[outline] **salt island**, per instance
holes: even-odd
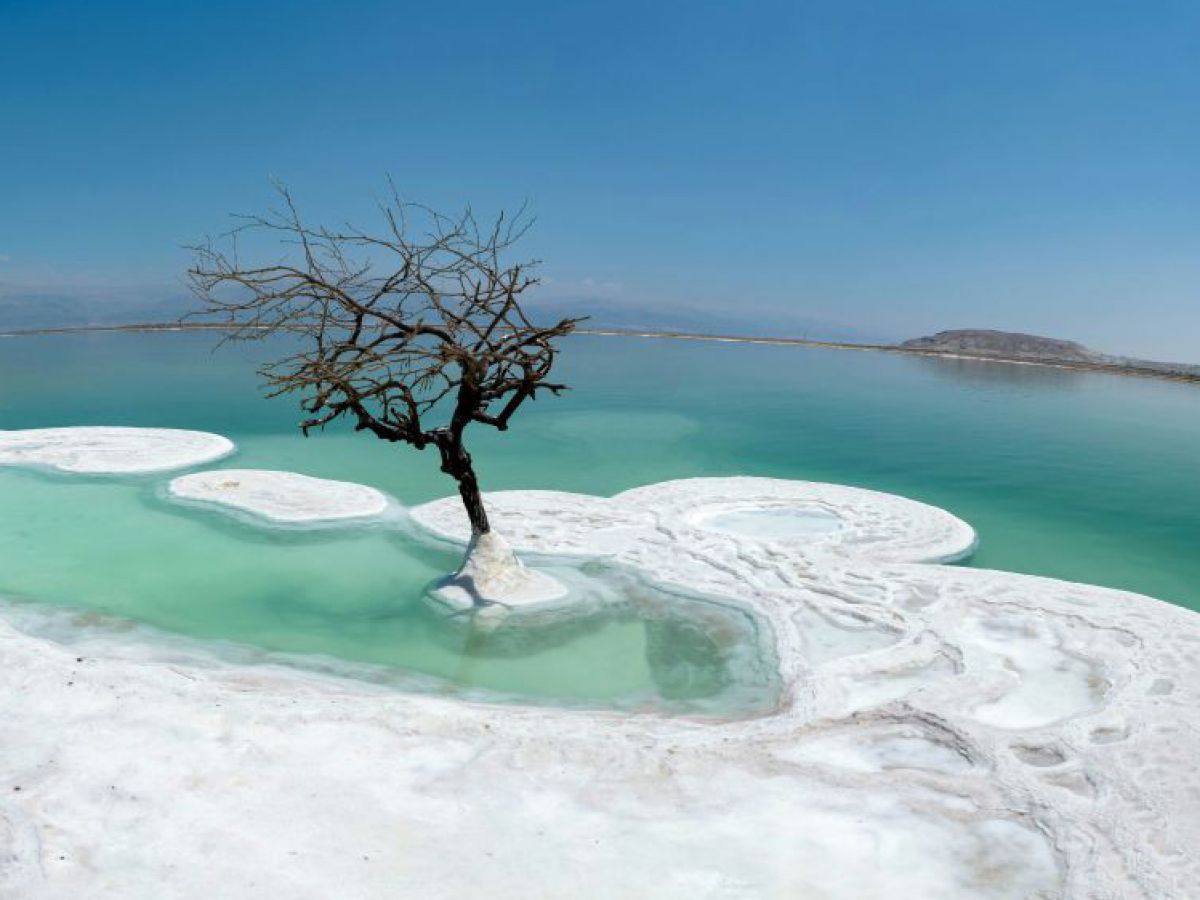
[[[71,474],[144,474],[185,468],[220,459],[232,453],[235,445],[223,436],[201,432],[166,429],[91,426],[0,431],[0,465],[20,465],[40,467]]]

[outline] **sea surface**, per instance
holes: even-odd
[[[1033,366],[782,346],[578,336],[564,342],[559,372],[573,390],[526,405],[504,435],[479,427],[470,441],[485,490],[538,487],[608,495],[646,483],[689,476],[746,474],[836,482],[901,494],[946,508],[976,526],[982,543],[968,565],[1045,575],[1140,592],[1200,610],[1200,386]],[[661,594],[618,573],[593,572],[630,598],[617,612],[533,635],[472,627],[422,600],[430,583],[455,566],[456,556],[392,527],[278,530],[164,500],[162,476],[126,478],[72,477],[0,467],[0,598],[78,611],[113,628],[131,622],[296,664],[331,668],[413,689],[575,704],[706,712],[769,707],[775,691],[764,625],[742,611],[722,611],[729,621],[715,630],[690,613],[689,599]],[[0,338],[0,429],[96,424],[189,428],[218,432],[236,440],[239,453],[215,466],[275,468],[370,484],[411,505],[453,493],[434,456],[338,428],[303,438],[294,400],[264,398],[255,371],[258,364],[285,349],[275,342],[219,346],[213,333],[104,333]]]

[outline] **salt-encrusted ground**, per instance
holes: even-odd
[[[95,426],[81,427],[0,431],[0,464],[41,466],[75,474],[135,474],[165,471],[200,465],[229,455],[235,448],[233,443],[223,436],[202,432],[166,429]]]
[[[1197,772],[1200,616],[1145,597],[1019,575],[930,564],[968,552],[975,538],[967,525],[932,507],[852,489],[759,479],[704,479],[655,485],[606,499],[539,491],[491,495],[492,521],[520,552],[606,557],[668,587],[678,584],[754,608],[773,623],[786,693],[776,714],[739,722],[485,705],[407,695],[296,671],[221,663],[198,644],[144,640],[22,606],[0,618],[0,757],[8,784],[0,794],[0,897],[281,897],[296,898],[490,897],[1185,898],[1199,885],[1200,797]],[[444,540],[464,537],[457,500],[414,509],[414,520]]]
[[[388,497],[376,489],[353,483],[315,478],[296,473],[265,470],[228,469],[187,474],[174,479],[167,485],[170,497],[245,511],[274,522],[293,524],[309,524],[380,516],[389,509]]]

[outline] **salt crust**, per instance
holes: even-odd
[[[510,614],[517,612],[553,613],[568,600],[562,611],[570,616],[569,593],[567,586],[549,574],[526,566],[518,559],[508,542],[498,532],[492,532],[472,537],[460,569],[431,592],[432,598],[456,610],[478,609],[482,612]]]
[[[76,474],[135,474],[160,472],[191,467],[216,460],[231,454],[235,448],[233,442],[222,436],[204,432],[168,429],[97,426],[0,431],[0,465],[23,465],[49,468]]]
[[[950,562],[970,555],[978,538],[970,525],[941,509],[894,495],[831,484],[762,478],[691,478],[659,483],[605,498],[553,491],[508,491],[489,494],[489,509],[501,517],[500,530],[518,551],[589,557],[619,554],[651,532],[685,543],[765,546],[774,551],[802,549],[839,557],[886,562]],[[413,509],[414,520],[435,534],[462,544],[469,535],[469,525],[451,497]],[[838,527],[794,528],[788,514],[812,520],[836,518]],[[720,524],[722,519],[742,524],[744,532]],[[762,513],[761,523],[752,522],[755,512]]]
[[[0,622],[0,744],[13,788],[0,793],[0,897],[490,897],[1185,898],[1200,881],[1197,748],[1200,702],[1200,616],[1135,594],[1014,574],[927,564],[970,549],[971,529],[944,512],[837,488],[753,479],[703,479],[651,486],[608,499],[538,491],[488,496],[492,524],[521,552],[607,558],[652,580],[750,606],[773,622],[786,699],[772,716],[732,721],[495,706],[390,692],[328,676],[218,662],[198,644],[182,649],[89,630],[85,619],[50,636],[25,613]],[[807,542],[706,529],[712,507],[746,509],[767,503],[824,503],[844,524]],[[413,520],[449,540],[465,535],[455,500],[414,509]]]
[[[298,524],[380,516],[389,508],[388,496],[373,488],[355,483],[315,478],[297,473],[266,470],[229,469],[194,473],[173,479],[168,486],[170,497],[223,506],[248,512],[275,522]]]

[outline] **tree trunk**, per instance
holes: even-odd
[[[441,470],[455,478],[465,508],[471,525],[473,539],[489,533],[490,526],[473,466],[473,462],[463,443],[463,433],[475,414],[481,407],[481,399],[478,387],[478,373],[471,361],[464,359],[461,363],[463,372],[456,401],[455,411],[447,428],[438,431],[435,438],[441,457]]]
[[[478,536],[490,532],[490,526],[475,473],[471,456],[462,444],[461,435],[457,436],[451,432],[443,432],[438,435],[437,444],[441,458],[441,470],[455,479],[470,522],[473,536]]]
[[[478,536],[490,532],[490,526],[476,477],[468,462],[468,470],[463,476],[458,478],[458,488],[472,528],[472,536]]]

